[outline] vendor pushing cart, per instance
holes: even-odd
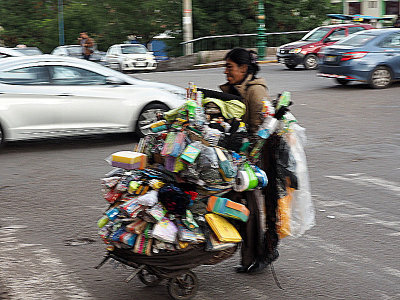
[[[198,90],[192,84],[188,89],[186,105],[166,113],[159,121],[150,125],[152,133],[141,139],[132,151],[120,151],[112,154],[107,160],[114,168],[102,180],[104,196],[109,205],[102,218],[98,221],[99,233],[107,246],[107,254],[98,267],[111,258],[135,269],[127,282],[137,275],[144,284],[152,286],[166,279],[169,294],[174,299],[189,299],[194,296],[198,287],[197,277],[190,269],[203,264],[215,264],[232,256],[238,248],[242,246],[242,265],[235,269],[239,272],[252,273],[259,272],[278,257],[277,248],[278,236],[299,235],[312,226],[314,219],[304,154],[299,135],[302,131],[287,108],[290,103],[290,95],[284,92],[273,105],[267,98],[265,81],[254,78],[258,70],[255,53],[242,49],[234,49],[226,56],[228,84],[222,86],[224,93],[207,90]]]

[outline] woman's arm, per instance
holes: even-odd
[[[262,100],[268,96],[267,92],[264,86],[260,85],[253,85],[248,88],[248,95],[247,100],[248,102],[247,106],[248,114],[248,122],[250,133],[256,133],[263,120],[262,115],[263,104]]]

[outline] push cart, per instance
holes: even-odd
[[[132,274],[125,279],[128,284],[136,275],[142,283],[148,286],[156,286],[163,281],[167,281],[167,287],[168,293],[172,299],[179,300],[192,299],[195,295],[199,287],[197,276],[191,269],[201,265],[214,265],[232,256],[237,250],[237,245],[223,250],[215,251],[206,251],[203,243],[189,247],[191,249],[182,249],[174,252],[153,254],[149,256],[134,253],[127,249],[116,248],[112,251],[108,251],[101,263],[94,268],[99,269],[108,259],[113,259],[127,266],[134,268]]]

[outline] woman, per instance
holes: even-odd
[[[256,273],[262,271],[265,267],[279,256],[278,252],[276,249],[278,242],[275,224],[276,218],[276,208],[278,196],[276,185],[276,168],[274,156],[274,144],[275,136],[269,138],[262,151],[262,160],[259,166],[267,173],[268,179],[268,186],[263,190],[256,190],[243,193],[233,193],[229,196],[237,201],[244,198],[250,213],[248,222],[244,224],[241,233],[243,240],[241,251],[241,265],[235,268],[238,273]],[[255,77],[259,70],[256,53],[242,48],[235,48],[228,53],[225,57],[226,65],[225,72],[228,82],[220,86],[223,92],[241,96],[242,100],[246,106],[246,112],[242,120],[247,124],[250,135],[255,135],[259,126],[262,122],[262,111],[263,105],[262,100],[268,97],[267,88],[265,79]]]

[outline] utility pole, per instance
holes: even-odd
[[[192,0],[183,0],[183,21],[182,19],[183,25],[183,35],[184,43],[193,39],[193,35],[192,16]],[[193,54],[193,43],[186,43],[184,47],[185,47],[184,55],[188,55]]]
[[[264,4],[264,0],[258,0],[257,17],[257,25],[258,23],[257,30],[257,48],[258,56],[259,60],[263,60],[265,55],[265,49],[267,44],[266,39],[265,30],[266,32],[265,25]]]
[[[59,45],[64,45],[64,28],[63,11],[63,0],[58,0],[58,16],[59,34]]]

